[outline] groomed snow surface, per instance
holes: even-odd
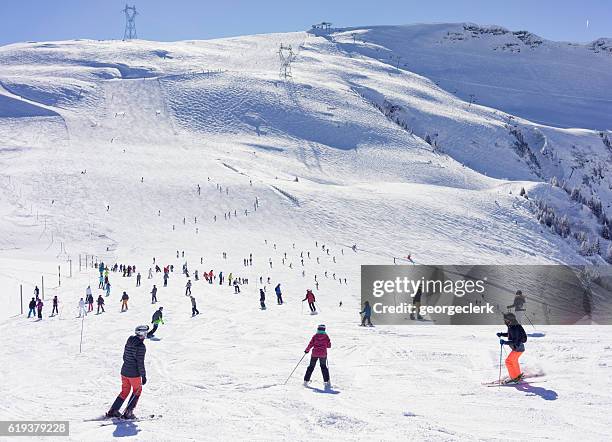
[[[556,175],[579,185],[590,164],[603,163],[601,178],[588,183],[605,205],[611,203],[609,154],[594,128],[561,109],[558,98],[547,101],[527,93],[526,113],[509,119],[512,109],[468,104],[461,92],[428,79],[427,64],[399,71],[376,53],[375,45],[388,47],[398,32],[408,38],[426,28],[361,29],[364,39],[353,42],[350,29],[324,38],[305,33],[273,34],[202,42],[84,41],[16,44],[0,48],[0,332],[2,339],[0,420],[70,420],[72,441],[93,441],[128,436],[135,440],[607,440],[612,422],[612,342],[610,326],[526,327],[530,337],[521,364],[527,374],[543,374],[528,385],[489,388],[480,384],[499,377],[499,344],[495,333],[506,327],[445,327],[432,325],[359,327],[360,265],[390,263],[409,254],[419,264],[501,264],[586,263],[575,245],[539,225],[520,190],[553,199],[575,212],[572,222],[589,229],[593,216],[545,181]],[[119,391],[121,359],[124,343],[137,325],[148,324],[157,306],[163,306],[165,323],[157,331],[158,340],[147,340],[147,382],[136,415],[162,414],[159,419],[103,426],[91,420],[104,414]],[[110,272],[112,291],[103,314],[78,319],[77,303],[89,284],[98,296],[98,271],[79,264],[79,255],[138,266],[143,284]],[[319,323],[325,323],[332,342],[329,358],[332,389],[325,392],[318,366],[310,389],[302,386],[306,358],[284,385]],[[19,291],[23,286],[24,308],[43,276],[46,291],[43,321],[20,316]],[[512,121],[536,149],[540,171],[516,153],[506,125]],[[248,278],[239,295],[230,287],[193,280],[194,269]],[[297,54],[291,81],[278,79],[279,43],[291,44]],[[597,66],[609,66],[609,54],[573,46],[565,52],[575,66],[597,56]],[[585,85],[574,67],[564,72],[556,87],[544,75],[539,85],[563,93],[566,84]],[[181,267],[187,261],[200,315],[192,318]],[[608,98],[596,101],[567,89],[593,115],[605,115]],[[166,289],[159,274],[147,279],[153,256],[160,265],[175,265]],[[301,302],[308,287],[315,291],[320,314],[312,316]],[[538,106],[557,108],[548,127],[521,118],[539,119]],[[431,27],[427,48],[434,55],[438,39],[455,29]],[[276,305],[273,287],[281,282],[286,304]],[[120,295],[125,290],[130,296],[129,311],[120,314]],[[60,315],[49,318],[53,294],[60,298]],[[268,310],[259,309],[259,287],[266,286]],[[389,119],[379,109],[391,104],[401,106]],[[152,284],[159,288],[157,305],[149,303]],[[441,150],[424,141],[427,134],[439,141]],[[507,63],[496,53],[487,62]],[[509,304],[518,287],[508,287]],[[242,265],[251,252],[254,266]],[[593,124],[607,130],[604,117]],[[475,51],[494,50],[477,43]],[[610,84],[610,74],[596,81]]]

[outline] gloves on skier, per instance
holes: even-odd
[[[501,337],[503,335],[501,334],[503,333],[500,332],[496,333],[497,338],[498,337]]]
[[[507,344],[507,341],[506,341],[502,339],[499,340],[501,341],[499,341],[501,345],[503,345]]]
[[[310,351],[306,350],[304,352],[305,354],[309,354],[307,353]]]
[[[145,385],[147,381],[147,380],[146,376],[142,376],[142,385]]]

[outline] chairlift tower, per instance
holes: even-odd
[[[123,39],[124,41],[128,40],[137,39],[136,27],[135,20],[138,13],[137,13],[135,5],[134,6],[130,6],[126,5],[122,12],[124,12],[126,21],[124,35]]]

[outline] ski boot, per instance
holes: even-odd
[[[329,381],[325,382],[324,383],[324,388],[327,390],[331,389],[331,382]]]
[[[119,410],[123,404],[124,400],[119,395],[115,400],[108,412],[106,413],[106,417],[109,418],[117,418],[121,417],[121,412],[120,414]]]
[[[132,410],[126,410],[121,417],[126,420],[132,420],[136,419],[135,415],[134,415]]]
[[[520,383],[523,379],[524,378],[524,374],[522,373],[516,377],[511,379],[507,379],[503,381],[502,382],[502,383],[507,384],[516,384]]]
[[[310,383],[310,381],[304,381],[303,383],[304,387],[308,387]]]

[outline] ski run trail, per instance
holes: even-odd
[[[389,264],[410,254],[417,264],[605,264],[602,257],[579,255],[576,241],[561,238],[538,222],[520,188],[569,214],[572,225],[594,233],[598,226],[591,213],[548,182],[553,175],[598,196],[606,208],[612,202],[610,153],[597,129],[609,129],[612,56],[594,46],[518,40],[513,33],[474,31],[468,24],[347,29],[324,37],[302,32],[171,43],[104,41],[31,42],[0,47],[0,392],[0,420],[70,420],[70,441],[104,441],[116,436],[145,441],[220,440],[610,440],[612,422],[612,328],[602,325],[525,327],[530,336],[521,363],[525,373],[542,376],[521,385],[489,388],[482,383],[498,379],[499,343],[495,333],[506,327],[433,325],[360,327],[360,265]],[[119,391],[122,348],[138,324],[149,324],[156,307],[163,306],[165,323],[146,345],[147,382],[135,412],[143,420],[105,425],[92,420],[106,412]],[[98,271],[91,267],[92,256],[108,264],[136,265],[143,283],[110,271],[111,293],[102,312],[79,320],[77,304],[89,284],[98,296]],[[285,384],[320,322],[325,324],[333,346],[328,353],[332,388],[325,391],[318,366],[309,389],[301,385],[308,357]],[[22,286],[25,313],[35,285],[43,286],[45,305],[41,322],[20,314],[19,290]],[[292,79],[278,79],[278,46],[291,43],[296,55]],[[208,270],[250,280],[237,295],[231,286],[205,283],[201,275]],[[510,126],[522,132],[540,166],[518,154]],[[200,315],[192,317],[181,268],[187,262]],[[147,278],[154,256],[159,266],[174,265],[167,288],[158,272]],[[319,315],[310,315],[302,300],[310,287],[316,293]],[[447,55],[461,52],[452,62],[465,69],[443,70]],[[129,311],[120,313],[121,292],[129,293]],[[60,298],[59,315],[50,318],[52,296]],[[274,291],[281,282],[285,304],[277,306]],[[259,309],[259,288],[265,287],[267,310]],[[149,301],[153,283],[159,288],[156,306]],[[602,167],[596,178],[583,179],[597,164]],[[588,82],[581,66],[597,72]],[[394,54],[403,60],[399,70],[390,57]],[[243,266],[251,253],[254,265]]]

